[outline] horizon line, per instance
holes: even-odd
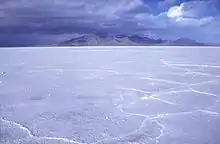
[[[206,49],[220,49],[220,46],[30,46],[24,47],[26,46],[22,46],[20,47],[0,47],[0,50],[19,50],[26,49],[24,50],[39,49],[103,49],[107,48],[114,49],[127,49],[131,48],[136,49],[147,49],[152,48],[156,49],[160,48],[169,49],[190,49],[197,49],[201,48]]]

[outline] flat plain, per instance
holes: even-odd
[[[69,47],[31,48],[0,48],[0,103],[1,107],[0,116],[0,143],[3,144],[220,144],[220,138],[220,48],[214,47],[164,47],[83,47],[73,48]]]

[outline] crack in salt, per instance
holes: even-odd
[[[11,124],[24,131],[27,135],[27,137],[33,138],[37,138],[39,141],[40,139],[47,140],[54,140],[61,141],[74,144],[86,144],[84,143],[83,143],[73,140],[65,138],[57,137],[45,137],[47,136],[40,137],[33,135],[31,131],[26,127],[16,122],[7,120],[1,117],[0,120],[6,123],[7,123]]]
[[[157,121],[158,120],[154,120],[154,122],[157,122],[155,123],[161,127],[160,130],[160,135],[155,138],[156,144],[159,144],[160,142],[160,138],[164,136],[165,134],[165,126]]]
[[[138,92],[146,94],[151,94],[153,92],[150,92],[138,89],[134,88],[118,88],[122,90],[133,91]]]
[[[207,65],[209,64],[204,65],[198,64],[194,64],[180,63],[176,63],[168,62],[162,59],[160,59],[161,62],[166,65],[171,66],[186,67],[197,67],[201,68],[199,67],[204,68],[220,68],[220,66],[218,65]]]

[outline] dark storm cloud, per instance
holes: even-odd
[[[74,25],[75,23],[90,24],[110,23],[115,20],[121,21],[121,19],[126,20],[134,15],[138,13],[147,13],[150,11],[149,7],[138,0],[132,1],[128,0],[120,1],[119,2],[115,0],[110,1],[98,0],[94,1],[84,0],[78,1],[74,0],[49,0],[45,1],[41,0],[36,1],[36,0],[31,1],[27,0],[17,0],[15,1],[11,0],[9,1],[1,2],[0,10],[1,10],[0,16],[2,21],[0,25],[5,26],[27,26],[27,28],[31,28],[35,27],[38,29],[44,27],[53,27],[57,26],[57,27],[61,26]]]

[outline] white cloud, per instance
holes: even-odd
[[[169,9],[167,13],[169,17],[176,17],[193,18],[202,18],[215,15],[218,14],[218,11],[216,7],[210,2],[212,1],[192,1],[188,2],[185,2],[178,6],[174,6]]]
[[[168,10],[167,15],[167,16],[171,18],[175,18],[182,17],[183,13],[182,7],[180,6],[175,6],[173,7],[172,7]]]
[[[189,1],[191,2],[186,2],[179,5],[176,5],[169,8],[168,11],[157,14],[159,15],[145,14],[141,13],[134,16],[134,19],[145,24],[145,26],[148,26],[156,28],[162,28],[173,27],[173,26],[181,28],[184,27],[200,27],[211,24],[212,22],[216,21],[215,16],[216,13],[217,15],[217,11],[216,9],[210,1]],[[169,3],[174,3],[174,1],[173,1]]]
[[[163,12],[155,16],[154,15],[144,14],[140,14],[135,16],[135,19],[140,22],[147,28],[156,28],[155,33],[159,35],[160,36],[167,38],[173,38],[173,39],[181,37],[186,37],[197,40],[201,41],[210,42],[220,42],[218,38],[219,35],[220,37],[220,31],[217,30],[220,28],[220,17],[218,13],[219,13],[214,4],[210,1],[189,1],[191,2],[186,2],[179,5],[176,5],[171,7],[165,12]]]
[[[209,2],[211,1],[193,1],[189,2],[185,2],[178,6],[174,6],[169,9],[166,13],[167,17],[171,19],[172,19],[172,21],[176,22],[176,24],[183,26],[201,26],[206,25],[212,22],[214,19],[215,14],[217,14],[217,9]]]

